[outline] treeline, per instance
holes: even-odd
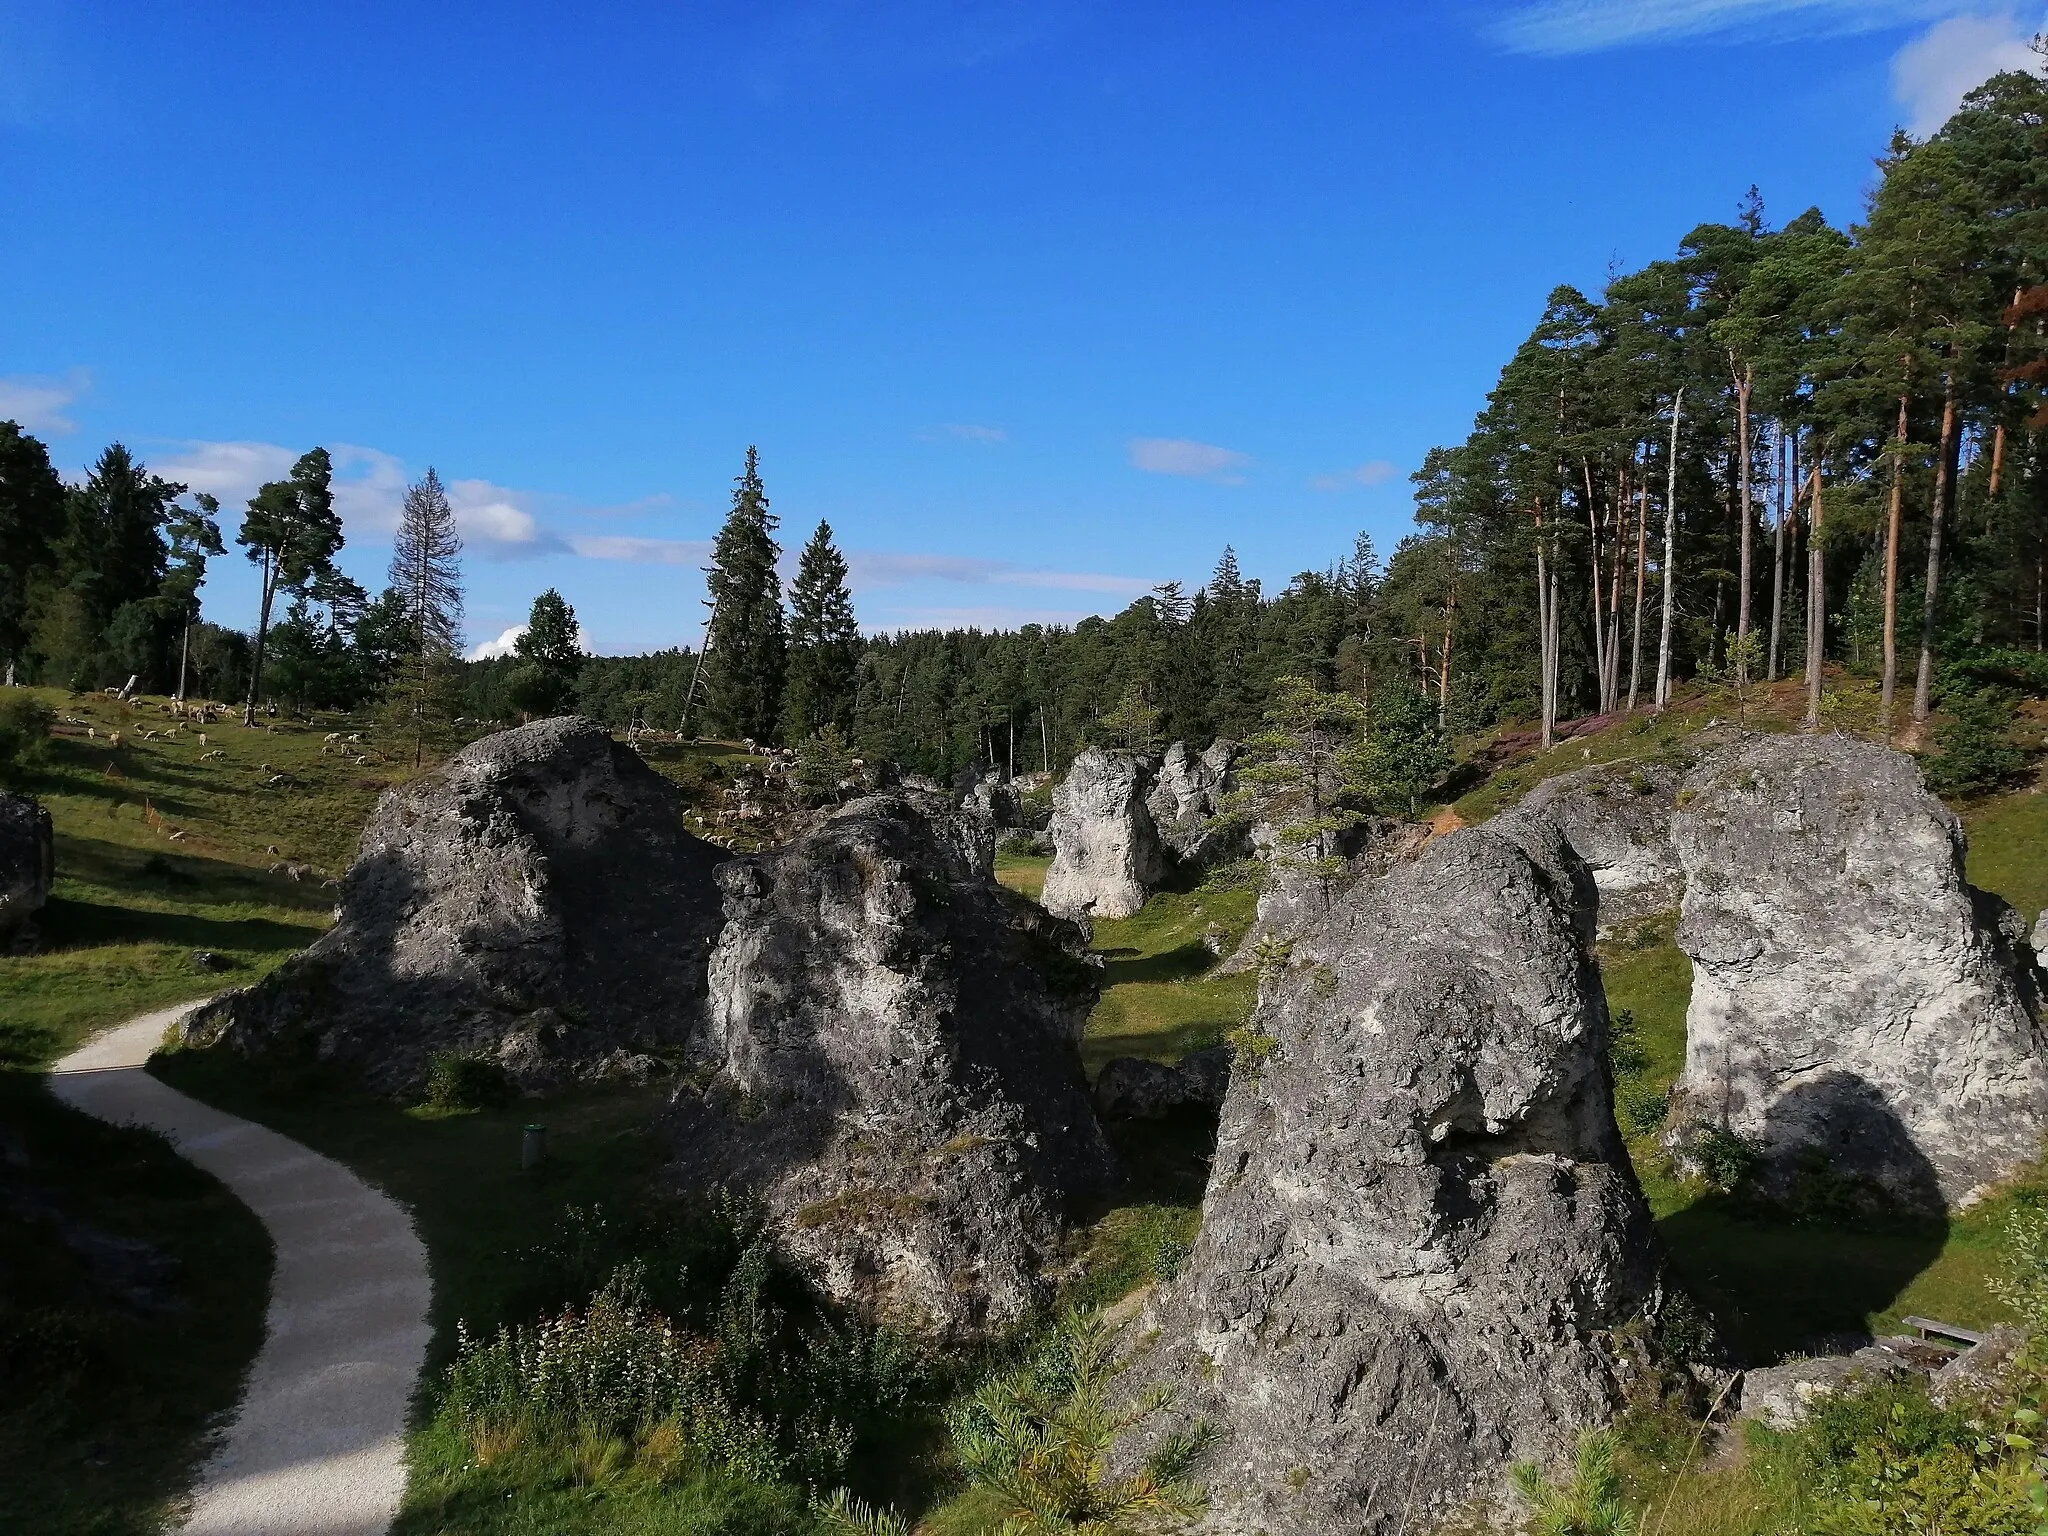
[[[195,596],[208,556],[222,552],[215,504],[153,475],[115,444],[79,487],[64,487],[33,437],[0,425],[0,659],[26,681],[196,689],[301,708],[391,707],[419,730],[460,713],[486,721],[573,707],[612,723],[793,744],[825,732],[853,751],[944,777],[973,761],[1058,770],[1086,743],[1253,735],[1287,677],[1455,732],[1495,723],[1660,706],[1677,682],[1704,674],[1744,681],[1804,673],[1817,717],[1824,661],[1876,678],[1894,724],[1925,718],[1970,659],[2048,644],[2048,81],[2019,71],[1993,77],[1929,140],[1894,139],[1861,224],[1839,231],[1813,209],[1774,229],[1754,191],[1734,223],[1698,226],[1670,258],[1613,278],[1597,297],[1558,287],[1462,442],[1432,450],[1415,476],[1418,526],[1383,562],[1369,540],[1270,594],[1227,551],[1199,591],[1167,583],[1115,616],[1074,625],[861,636],[832,529],[817,527],[784,593],[776,522],[751,448],[713,551],[705,648],[626,658],[583,657],[568,604],[544,593],[513,658],[464,664],[454,646],[461,601],[452,513],[433,473],[411,491],[389,588],[376,600],[341,573],[326,454],[317,448],[251,501],[237,540],[264,578],[257,626],[247,637],[199,621]]]

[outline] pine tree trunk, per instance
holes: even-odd
[[[1671,689],[1671,657],[1675,600],[1675,499],[1677,468],[1677,453],[1684,388],[1680,387],[1674,398],[1670,444],[1667,466],[1667,494],[1665,499],[1662,574],[1662,606],[1659,657],[1654,707],[1660,712],[1668,706]]]
[[[1773,479],[1775,506],[1773,552],[1773,580],[1771,621],[1767,659],[1767,681],[1775,683],[1779,673],[1785,583],[1786,535],[1786,440],[1783,427],[1779,422],[1776,433],[1777,463]]]
[[[1737,647],[1736,665],[1738,686],[1748,683],[1746,652],[1741,648],[1750,631],[1752,576],[1752,527],[1754,520],[1752,501],[1752,474],[1749,411],[1754,376],[1746,370],[1738,386],[1738,422],[1740,542],[1736,633]]]
[[[253,649],[249,689],[245,705],[244,724],[252,728],[255,724],[267,635],[274,599],[278,564],[275,554],[266,550],[261,569],[261,590],[258,626]]]
[[[1586,513],[1589,533],[1590,597],[1596,669],[1596,676],[1604,681],[1607,665],[1604,630],[1601,608],[1601,544],[1593,482],[1589,461],[1582,455],[1582,475],[1586,496]]]
[[[1637,708],[1642,657],[1642,629],[1646,590],[1647,537],[1647,476],[1637,490],[1638,531],[1633,616],[1631,630],[1631,667],[1627,709],[1632,714]]]
[[[1550,624],[1548,594],[1548,573],[1540,510],[1536,514],[1537,531],[1536,550],[1536,577],[1539,629],[1539,707],[1541,730],[1541,746],[1546,752],[1552,745],[1552,728],[1554,718],[1551,695],[1551,673],[1549,649]]]
[[[1912,715],[1914,722],[1924,722],[1929,714],[1941,568],[1943,533],[1956,480],[1956,457],[1959,447],[1957,428],[1957,393],[1954,371],[1945,378],[1943,412],[1938,455],[1936,484],[1930,521],[1920,646]]]
[[[191,625],[189,621],[184,625],[181,643],[181,654],[176,698],[182,703],[186,695],[187,666],[189,655],[189,641]]]
[[[1895,449],[1886,534],[1884,572],[1881,706],[1884,716],[1887,742],[1893,734],[1893,713],[1897,673],[1896,629],[1899,546],[1902,533],[1904,452],[1907,438],[1909,398],[1903,394],[1898,401]]]
[[[1807,706],[1805,721],[1807,728],[1817,730],[1821,722],[1821,712],[1825,623],[1824,516],[1820,462],[1817,458],[1812,466],[1812,494],[1808,525],[1807,636],[1806,676]]]
[[[1456,584],[1454,580],[1447,591],[1444,615],[1444,631],[1439,663],[1439,729],[1448,731],[1448,710],[1452,673],[1451,669],[1457,593]]]

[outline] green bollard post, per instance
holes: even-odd
[[[537,1167],[545,1158],[546,1127],[541,1124],[528,1124],[523,1127],[521,1155],[521,1171],[530,1171]]]

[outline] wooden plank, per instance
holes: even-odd
[[[1936,1320],[1915,1316],[1907,1316],[1902,1319],[1903,1325],[1917,1329],[1923,1334],[1934,1334],[1954,1339],[1973,1345],[1981,1343],[1984,1337],[1982,1333]]]

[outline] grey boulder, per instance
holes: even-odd
[[[1080,754],[1056,790],[1050,831],[1055,851],[1040,898],[1045,908],[1057,916],[1119,918],[1134,915],[1166,874],[1162,841],[1147,802],[1155,768],[1152,759],[1130,752],[1091,747]]]
[[[1224,799],[1235,786],[1233,767],[1239,748],[1229,739],[1219,739],[1198,755],[1184,742],[1175,742],[1166,750],[1145,803],[1164,844],[1181,862],[1203,867],[1242,855],[1249,844],[1244,830],[1235,818],[1218,823],[1225,810]]]
[[[665,1115],[676,1183],[686,1190],[746,1190],[763,1202],[782,1247],[830,1293],[873,1317],[940,1338],[966,1338],[1012,1326],[1044,1300],[1071,1203],[1102,1191],[1113,1178],[1112,1158],[1090,1105],[1077,1047],[1081,1028],[1097,994],[1099,971],[1087,961],[1079,930],[989,881],[927,810],[893,794],[858,800],[793,844],[722,868],[726,923],[709,968],[710,1005],[696,1067]]]
[[[47,902],[54,875],[54,843],[50,813],[30,797],[0,792],[0,946],[29,939],[31,921]]]
[[[1655,1306],[1662,1272],[1650,1218],[1611,1115],[1601,991],[1577,927],[1534,862],[1513,841],[1476,828],[1435,841],[1417,860],[1351,886],[1268,977],[1232,1074],[1198,1240],[1178,1279],[1150,1308],[1151,1343],[1135,1356],[1136,1379],[1175,1390],[1167,1428],[1206,1419],[1215,1436],[1196,1474],[1212,1491],[1214,1529],[1286,1536],[1426,1529],[1435,1513],[1498,1488],[1511,1461],[1562,1456],[1580,1429],[1606,1421],[1621,1399],[1630,1364],[1617,1331]]]
[[[1544,781],[1516,807],[1494,819],[1497,829],[1540,823],[1552,828],[1590,875],[1593,889],[1582,894],[1591,901],[1599,930],[1669,910],[1679,903],[1685,877],[1671,842],[1671,824],[1682,771],[1669,763],[1629,760],[1585,768]]]
[[[366,827],[359,857],[344,879],[335,927],[271,976],[199,1010],[184,1026],[188,1040],[259,1054],[302,1052],[357,1067],[372,1088],[395,1093],[417,1090],[435,1052],[495,1058],[519,1086],[540,1088],[574,1077],[647,1074],[651,1051],[680,1053],[702,1013],[705,965],[721,909],[712,871],[727,855],[685,831],[678,791],[595,721],[561,716],[479,739],[419,781],[385,793]]]
[[[1674,1095],[1673,1143],[1681,1150],[1702,1127],[1728,1129],[1760,1146],[1766,1187],[1786,1187],[1806,1160],[1867,1181],[1908,1206],[1930,1208],[1961,1202],[2035,1158],[2048,1127],[2048,1072],[2033,973],[2012,938],[2009,908],[1966,883],[1961,823],[1925,789],[1913,759],[1875,743],[1830,735],[1757,737],[1714,753],[1685,780],[1672,834],[1687,880],[1677,941],[1694,962],[1685,1068]]]
[[[1172,1066],[1145,1058],[1119,1057],[1106,1062],[1097,1075],[1093,1089],[1094,1103],[1104,1117],[1158,1119],[1182,1108],[1197,1107],[1214,1112],[1220,1110],[1228,1088],[1232,1054],[1230,1046],[1218,1045],[1190,1053]]]

